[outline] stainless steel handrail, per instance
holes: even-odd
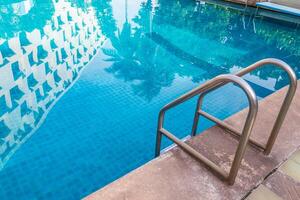
[[[272,58],[264,59],[253,64],[240,71],[234,75],[221,75],[211,80],[180,97],[162,108],[159,114],[159,118],[157,134],[155,155],[156,157],[160,155],[160,151],[162,135],[164,135],[193,156],[203,162],[223,178],[228,181],[229,184],[233,184],[235,180],[242,159],[244,155],[246,146],[248,142],[252,145],[261,149],[268,155],[271,151],[287,113],[296,91],[297,87],[297,78],[295,73],[291,67],[286,63],[280,60]],[[191,136],[196,134],[200,114],[201,115],[218,124],[219,126],[240,139],[240,141],[229,174],[228,174],[221,168],[201,154],[166,130],[163,127],[165,112],[170,109],[186,101],[199,94],[194,120]],[[252,71],[269,64],[274,65],[284,70],[288,74],[290,81],[289,87],[276,119],[266,145],[263,145],[255,141],[250,139],[250,136],[257,113],[258,107],[257,99],[255,93],[245,80],[241,79],[242,76],[251,72]],[[242,133],[241,133],[233,127],[211,115],[201,110],[203,100],[206,94],[230,82],[235,83],[244,90],[247,96],[249,104],[249,109],[246,121]]]
[[[282,104],[277,117],[273,126],[271,133],[265,146],[263,146],[264,152],[267,155],[269,155],[272,149],[278,135],[280,129],[282,125],[287,113],[294,96],[297,88],[297,77],[293,69],[286,63],[280,60],[273,58],[267,58],[269,59],[264,59],[253,64],[247,67],[235,74],[236,75],[241,77],[242,76],[251,72],[252,71],[264,66],[269,65],[273,65],[282,69],[288,74],[290,81],[289,87],[284,100]],[[249,141],[253,143],[252,139]]]
[[[229,75],[220,75],[200,86],[183,95],[172,102],[163,107],[159,113],[159,117],[157,133],[156,144],[155,157],[159,156],[160,154],[162,135],[164,135],[174,142],[184,150],[196,158],[201,161],[214,171],[222,178],[226,180],[229,184],[233,184],[237,175],[238,170],[245,152],[245,151],[258,110],[258,103],[257,98],[253,90],[246,81],[235,75]],[[187,144],[182,141],[165,129],[163,128],[164,120],[165,115],[166,111],[188,100],[199,94],[218,88],[227,83],[234,83],[240,87],[245,93],[247,97],[249,105],[249,110],[243,130],[241,135],[239,144],[229,173],[224,170]]]
[[[249,143],[254,146],[258,148],[263,150],[264,154],[269,155],[272,149],[277,138],[279,132],[287,113],[296,91],[297,87],[297,77],[295,73],[291,67],[286,63],[280,60],[273,58],[267,58],[269,59],[264,59],[253,64],[243,69],[234,75],[241,77],[259,68],[263,67],[267,65],[273,65],[284,70],[288,74],[290,82],[289,87],[284,100],[282,104],[268,139],[267,144],[263,145],[249,138]],[[234,135],[238,137],[241,135],[240,133],[220,120],[209,115],[205,115],[205,113],[199,113],[203,116],[217,123],[220,127],[224,128]],[[201,106],[202,100],[205,94],[199,96],[197,107],[195,114],[194,122],[192,131],[191,135],[193,136],[196,134],[198,121],[197,120],[199,117],[198,111]],[[211,92],[211,91],[206,91],[206,93]]]

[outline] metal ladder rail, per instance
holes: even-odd
[[[297,87],[297,78],[295,73],[291,67],[286,63],[280,60],[272,58],[267,58],[269,59],[264,59],[253,64],[247,67],[235,74],[240,77],[244,76],[252,71],[270,64],[274,65],[284,70],[288,74],[290,81],[289,88],[278,114],[268,139],[267,144],[263,145],[255,141],[250,138],[249,143],[253,146],[259,149],[263,150],[265,155],[269,155],[272,149],[284,120],[291,103],[296,91]],[[199,117],[201,115],[210,120],[214,122],[218,125],[224,129],[228,131],[236,137],[240,137],[241,135],[240,131],[239,131],[215,117],[201,110],[201,106],[205,93],[202,93],[199,97],[195,114],[193,126],[191,136],[195,136],[197,129]],[[211,92],[210,90],[206,93]]]
[[[248,5],[248,1],[250,0],[246,0],[245,3],[245,7],[244,11],[247,11]]]
[[[220,75],[200,86],[183,95],[172,102],[163,107],[160,112],[159,117],[156,142],[155,157],[158,157],[160,154],[162,135],[167,137],[179,146],[185,151],[193,156],[197,159],[201,161],[219,175],[219,177],[225,180],[232,185],[234,182],[239,168],[244,155],[245,151],[251,132],[253,126],[255,121],[258,109],[258,101],[256,96],[253,90],[245,80],[235,75],[226,74],[228,75]],[[195,96],[220,87],[228,83],[234,83],[240,87],[245,93],[247,97],[249,105],[249,110],[243,129],[239,144],[236,152],[234,158],[229,174],[223,169],[214,163],[198,152],[190,146],[179,139],[167,130],[163,128],[164,120],[165,115],[166,111],[188,100]]]

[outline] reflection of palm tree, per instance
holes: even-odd
[[[111,4],[111,0],[106,0],[100,1],[96,0],[92,0],[92,5],[95,10],[98,21],[101,28],[102,34],[107,37],[110,38],[114,36],[116,30],[117,30],[116,26],[116,22],[113,16],[113,13]]]
[[[124,80],[133,82],[132,86],[134,93],[147,99],[150,100],[159,93],[160,89],[170,85],[174,79],[175,74],[182,77],[190,77],[193,82],[200,82],[213,77],[221,73],[229,73],[230,68],[235,65],[240,66],[257,61],[258,57],[256,51],[265,50],[260,55],[266,57],[283,51],[277,47],[274,48],[274,44],[266,41],[266,38],[262,37],[259,29],[256,33],[251,30],[244,30],[241,18],[240,13],[225,9],[219,6],[205,5],[199,4],[194,1],[178,0],[173,1],[165,0],[159,0],[159,7],[153,9],[151,0],[142,3],[137,16],[132,19],[134,26],[127,18],[127,8],[125,5],[125,21],[121,31],[117,29],[111,14],[107,21],[100,19],[105,31],[104,32],[109,39],[113,48],[109,49],[103,49],[103,53],[108,56],[107,61],[113,62],[107,71]],[[269,77],[269,71],[265,69],[257,75],[261,78]],[[275,75],[281,77],[277,82],[282,85],[284,77],[278,72],[271,72]],[[107,32],[107,24],[113,24]],[[267,27],[261,27],[262,30],[271,29]],[[111,7],[106,10],[112,12]],[[203,49],[208,51],[201,52]],[[251,41],[247,40],[251,37]],[[252,55],[255,51],[256,55]]]
[[[123,25],[122,31],[118,30],[116,36],[114,32],[107,35],[110,40],[113,47],[112,49],[103,48],[102,50],[105,55],[109,56],[109,58],[105,60],[109,61],[113,61],[114,62],[110,69],[106,70],[114,73],[120,70],[124,70],[125,74],[130,71],[130,68],[136,66],[136,68],[139,64],[139,63],[135,58],[135,54],[137,47],[138,42],[137,41],[138,36],[133,34],[132,35],[132,30],[131,25],[128,21],[127,10],[127,0],[125,0],[125,22]]]
[[[128,21],[124,23],[121,33],[118,30],[117,36],[111,37],[110,39],[113,49],[107,49],[103,48],[103,53],[109,57],[106,61],[113,61],[113,64],[106,70],[109,72],[115,74],[116,77],[124,79],[126,81],[132,81],[136,80],[139,82],[132,85],[134,93],[147,99],[150,100],[157,95],[162,87],[170,85],[173,79],[167,72],[167,70],[162,70],[162,68],[158,66],[154,66],[153,61],[155,54],[155,47],[147,38],[141,31],[137,30],[133,33],[131,25]]]
[[[173,79],[174,79],[174,75],[168,71],[156,67],[152,67],[145,70],[143,76],[142,74],[143,79],[139,84],[135,84],[132,86],[133,88],[134,93],[145,98],[150,101],[152,98],[158,95],[162,87],[166,87],[170,86]]]
[[[139,83],[136,83],[132,86],[135,94],[142,96],[149,100],[150,100],[157,95],[162,87],[170,85],[173,79],[162,67],[156,66],[152,63],[155,55],[156,46],[148,40],[145,33],[141,30],[145,28],[145,24],[140,24],[142,25],[133,31],[133,29],[127,18],[127,0],[125,1],[125,22],[121,31],[117,31],[116,35],[110,35],[110,39],[113,49],[102,48],[103,53],[109,57],[106,61],[113,61],[113,64],[106,70],[109,72],[115,74],[116,77],[124,79],[126,81],[131,81],[135,80]],[[149,13],[149,5],[151,5],[151,1],[147,1],[142,7],[148,10],[140,13]],[[139,18],[135,18],[137,23],[140,19],[144,19],[144,15]]]
[[[131,72],[134,69],[136,69],[140,67],[140,63],[137,59],[136,56],[136,52],[138,44],[138,36],[132,34],[131,26],[130,23],[126,22],[125,21],[122,31],[118,31],[117,36],[112,36],[110,39],[113,49],[109,49],[103,48],[102,50],[105,55],[109,56],[110,57],[106,60],[108,61],[112,61],[114,62],[110,68],[106,70],[113,73],[118,73],[118,77],[122,76],[126,78],[124,79],[130,80],[134,80],[135,78]]]
[[[134,34],[132,34],[131,24],[127,22],[124,23],[124,24],[121,32],[118,31],[118,33],[117,37],[114,37],[110,38],[110,40],[113,46],[117,51],[120,58],[122,59],[126,59],[135,60],[135,54],[138,47],[139,36],[138,33]]]
[[[113,73],[116,77],[121,78],[126,81],[135,81],[132,86],[134,93],[150,101],[154,96],[158,95],[162,87],[170,86],[175,77],[175,74],[186,76],[193,75],[192,81],[201,81],[208,77],[198,72],[203,68],[208,68],[208,64],[181,50],[170,45],[162,45],[165,44],[170,44],[164,40],[163,44],[159,42],[154,41],[153,37],[158,35],[152,32],[151,22],[153,13],[152,2],[150,0],[141,4],[141,8],[138,15],[132,20],[136,23],[137,27],[133,28],[129,22],[125,13],[125,22],[122,28],[122,31],[116,31],[115,35],[110,35],[109,39],[113,48],[103,48],[103,53],[109,57],[106,61],[112,61],[113,63],[107,70],[108,72]],[[178,62],[173,62],[174,59],[180,59],[187,63],[193,63],[198,66],[193,69],[185,69],[180,66]],[[208,72],[207,76],[212,76],[212,74]]]
[[[140,7],[141,7],[138,14],[133,20],[135,23],[139,25],[139,31],[146,33],[148,33],[151,31],[151,27],[153,15],[152,10],[152,0],[148,0],[148,1],[142,3]]]

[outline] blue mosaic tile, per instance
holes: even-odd
[[[17,85],[13,87],[10,91],[11,98],[13,102],[13,103],[17,103],[18,105],[17,101],[21,99],[25,93],[20,89],[18,85]]]
[[[23,47],[30,45],[31,45],[31,43],[28,39],[26,33],[27,32],[21,32],[19,36],[20,45]]]
[[[4,95],[0,97],[0,116],[2,116],[6,113],[9,112],[10,108],[8,107],[6,103],[5,96]]]
[[[34,74],[30,74],[27,79],[27,83],[29,88],[33,89],[38,83],[39,82],[35,79]]]
[[[3,120],[1,121],[0,122],[0,128],[1,130],[0,134],[0,138],[4,138],[9,134],[11,130],[9,129]]]
[[[19,63],[18,61],[16,62],[11,64],[11,66],[14,78],[15,81],[22,76],[24,76],[24,74],[20,69]]]
[[[11,57],[15,55],[15,53],[9,46],[8,41],[6,41],[0,45],[0,49],[1,53],[4,58],[9,57]]]

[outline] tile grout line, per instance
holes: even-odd
[[[278,169],[290,159],[292,155],[298,151],[300,151],[300,146],[298,146],[295,151],[294,151],[287,156],[287,158],[286,158],[280,163],[267,175],[254,187],[240,200],[245,200],[246,198],[250,196],[250,194],[260,186],[261,186],[264,181],[266,180],[272,175],[276,172],[280,170]],[[284,173],[283,174],[289,177],[291,177]],[[275,194],[272,190],[271,192],[273,192]]]

